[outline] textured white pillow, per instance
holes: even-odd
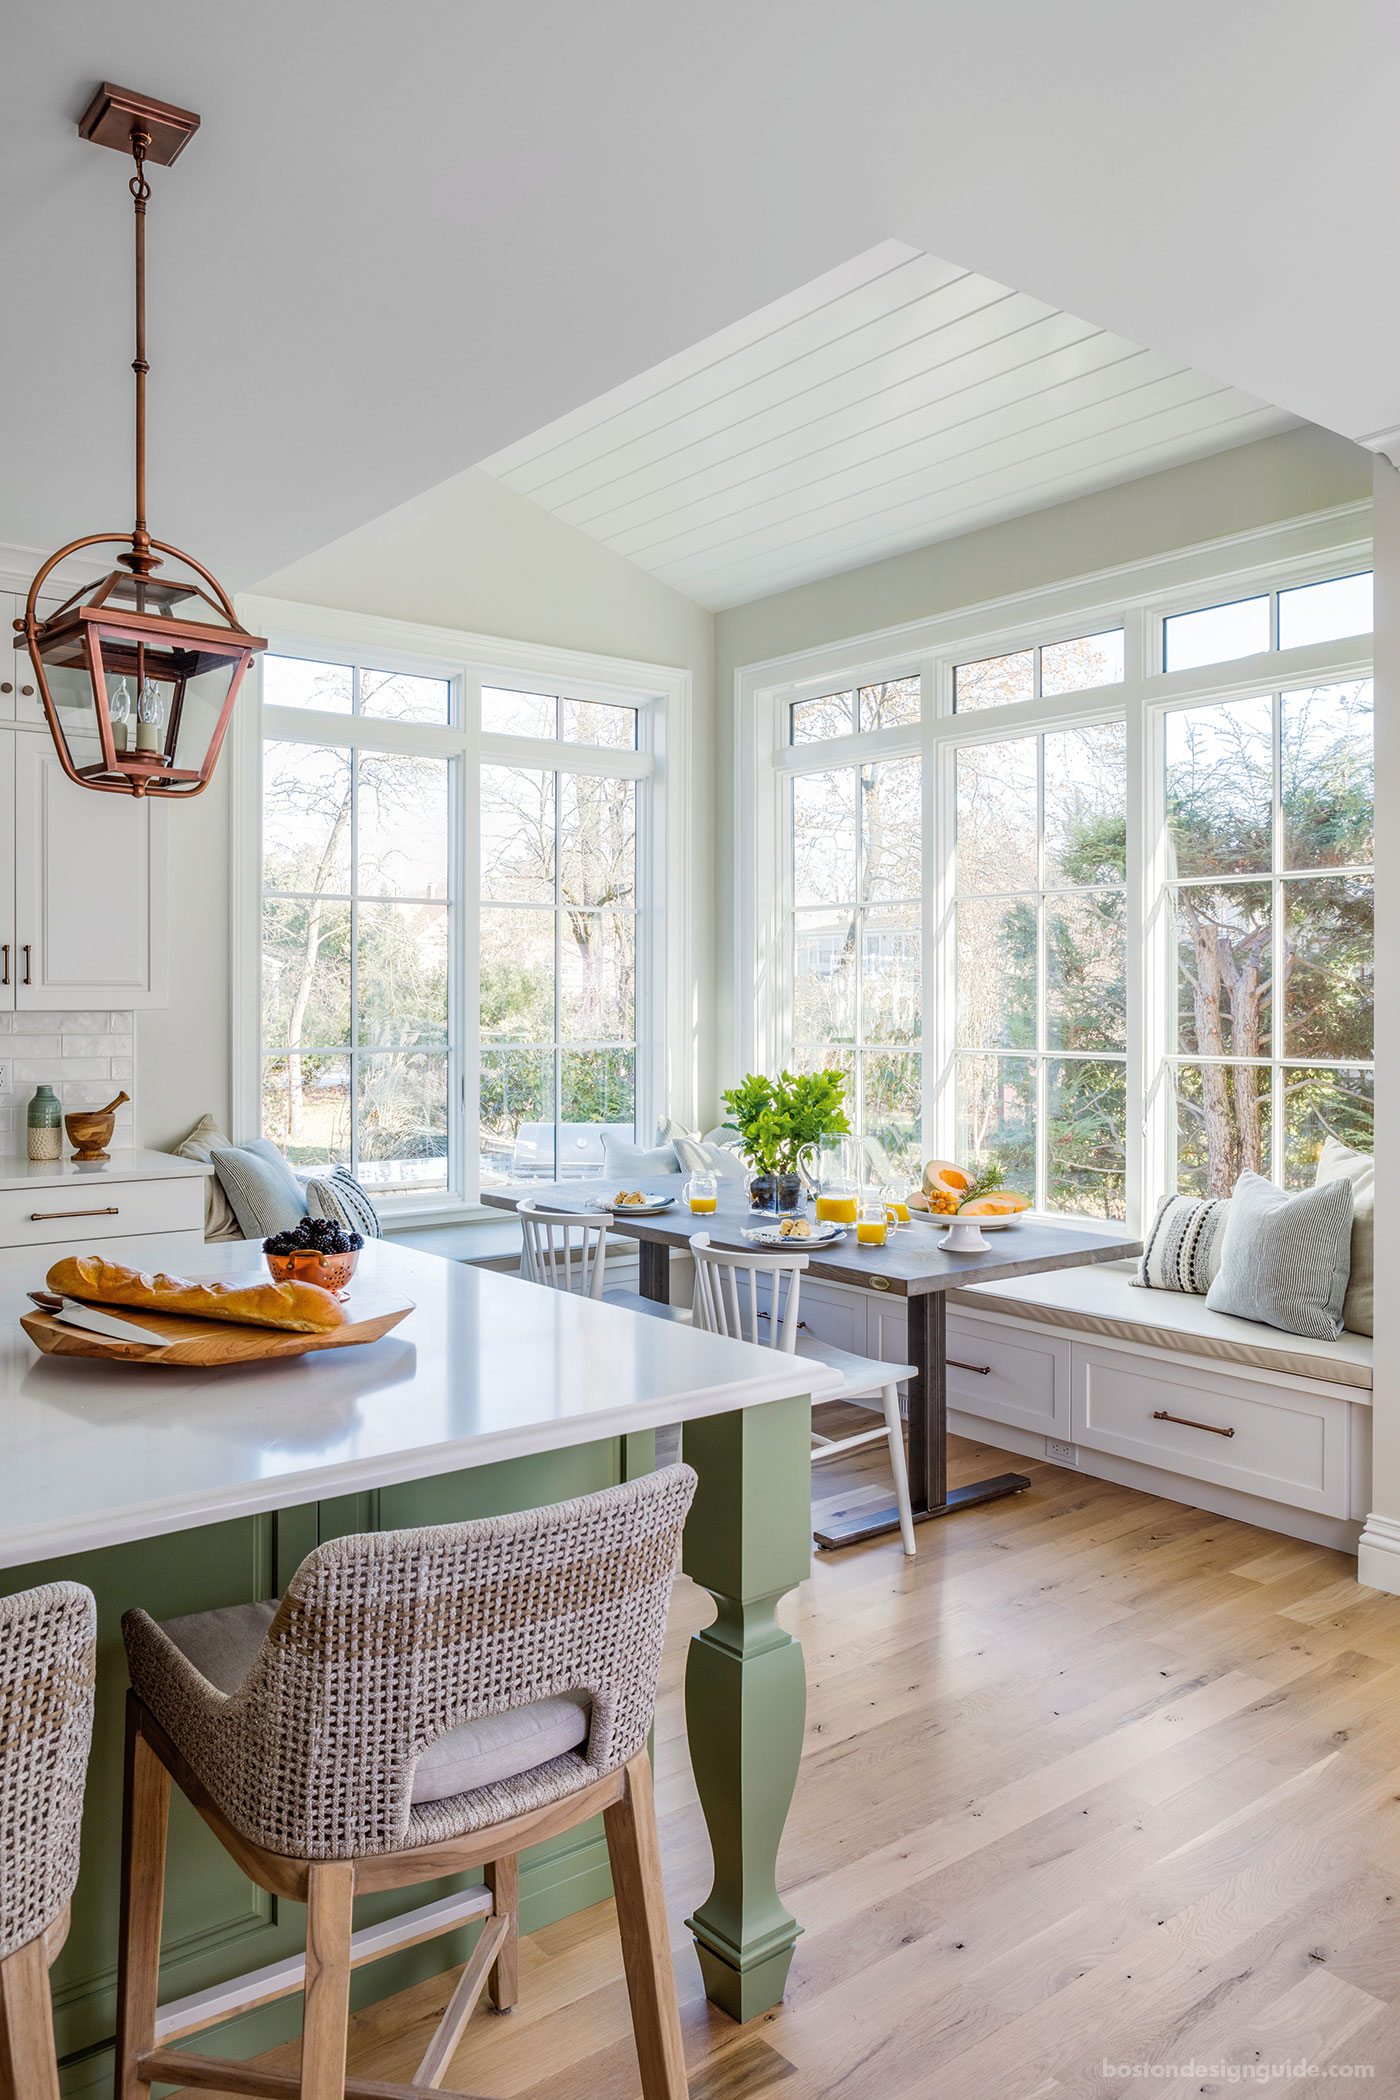
[[[1351,1240],[1351,1265],[1343,1311],[1344,1329],[1370,1336],[1374,1331],[1374,1157],[1351,1149],[1331,1136],[1324,1142],[1315,1177],[1317,1187],[1342,1178],[1350,1180],[1353,1188],[1353,1216]]]
[[[721,1178],[739,1181],[747,1180],[749,1170],[741,1157],[721,1144],[703,1140],[677,1137],[674,1141],[674,1148],[684,1170],[688,1172],[710,1172]]]
[[[604,1173],[609,1180],[615,1178],[631,1184],[647,1177],[679,1173],[680,1165],[674,1144],[668,1144],[655,1148],[643,1148],[606,1129],[603,1134]]]
[[[206,1242],[241,1240],[243,1233],[217,1173],[211,1173],[204,1184],[204,1237]],[[232,1149],[232,1142],[221,1130],[212,1114],[205,1114],[175,1151],[175,1155],[212,1166],[213,1149]]]

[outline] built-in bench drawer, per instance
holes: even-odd
[[[64,1244],[80,1252],[91,1244],[126,1236],[197,1230],[203,1242],[204,1181],[197,1177],[114,1182],[95,1177],[91,1186],[38,1182],[26,1189],[0,1190],[0,1249]]]
[[[1072,1442],[1331,1516],[1348,1516],[1349,1409],[1345,1400],[1194,1369],[1082,1342],[1072,1344]]]
[[[1068,1439],[1070,1414],[1070,1344],[1067,1338],[1049,1331],[1039,1334],[1002,1328],[994,1324],[950,1315],[947,1325],[948,1405],[971,1414],[1054,1437]]]

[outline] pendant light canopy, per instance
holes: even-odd
[[[136,374],[136,522],[129,533],[95,533],[65,545],[44,563],[31,585],[14,647],[30,651],[47,720],[64,770],[77,785],[102,791],[174,798],[199,793],[211,777],[244,673],[266,642],[243,631],[227,594],[208,570],[177,548],[150,538],[145,513],[145,215],[150,192],[146,164],[171,164],[200,123],[197,115],[104,83],[79,124],[80,136],[131,154],[136,168],[129,185],[135,208]],[[124,545],[113,569],[75,591],[43,619],[38,604],[51,571],[88,547]]]

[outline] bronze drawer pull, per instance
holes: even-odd
[[[980,1365],[967,1363],[952,1359],[947,1359],[947,1365],[949,1369],[955,1368],[981,1375],[990,1375],[993,1367],[989,1365]]]
[[[100,1208],[86,1209],[65,1213],[30,1213],[30,1222],[36,1222],[95,1216],[119,1215],[119,1206],[107,1206]]]
[[[0,974],[0,983],[6,986],[10,984],[10,943],[2,943],[0,947],[0,953],[3,953],[3,974]]]
[[[22,947],[22,952],[24,959],[24,973],[22,981],[27,987],[31,982],[31,944],[25,943]]]
[[[1235,1429],[1231,1427],[1223,1427],[1176,1416],[1164,1410],[1154,1410],[1151,1419],[1172,1422],[1229,1438],[1235,1436]]]

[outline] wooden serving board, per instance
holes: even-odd
[[[38,1348],[47,1354],[180,1367],[225,1365],[273,1360],[374,1341],[390,1331],[414,1310],[414,1303],[398,1293],[367,1283],[357,1287],[353,1283],[344,1305],[346,1324],[327,1332],[307,1333],[128,1308],[89,1301],[99,1310],[169,1336],[163,1347],[107,1339],[38,1310],[21,1316],[21,1326]],[[264,1279],[250,1274],[249,1283]]]

